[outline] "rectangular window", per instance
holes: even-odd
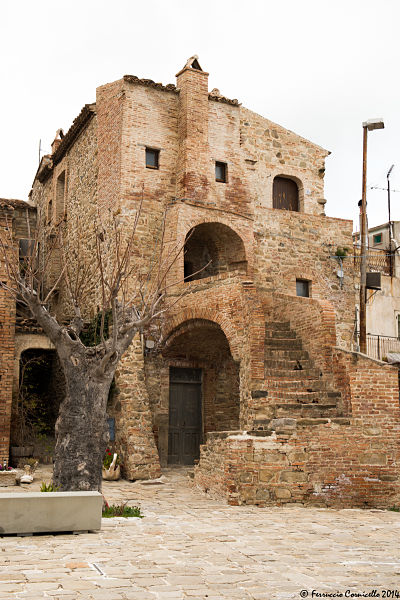
[[[150,148],[146,148],[146,167],[148,168],[155,169],[159,169],[159,150]]]
[[[220,162],[216,161],[215,166],[215,178],[217,182],[221,182],[226,183],[227,179],[227,164],[223,162]]]
[[[382,243],[382,233],[378,233],[378,234],[373,235],[373,243],[374,245]]]
[[[310,283],[308,280],[296,279],[296,295],[302,297],[310,297]]]

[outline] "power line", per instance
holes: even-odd
[[[385,191],[387,192],[387,188],[385,188],[377,186],[369,186],[368,190],[369,189],[373,189]],[[389,191],[394,192],[400,192],[400,190],[396,190],[392,189]]]

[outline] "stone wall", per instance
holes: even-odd
[[[240,142],[245,165],[251,179],[251,186],[255,204],[255,215],[262,214],[262,208],[272,208],[272,193],[273,181],[276,176],[286,176],[296,181],[299,189],[300,212],[308,214],[319,215],[324,213],[324,185],[325,159],[329,152],[296,134],[241,106],[240,111],[241,122],[240,127]]]
[[[109,417],[115,417],[116,446],[122,458],[123,465],[122,469],[124,477],[129,480],[150,479],[156,478],[161,475],[159,459],[155,443],[152,427],[152,418],[148,393],[144,379],[144,372],[142,339],[138,334],[123,357],[115,374],[116,390],[113,394],[108,410]]]

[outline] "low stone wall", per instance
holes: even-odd
[[[360,429],[329,423],[311,428],[302,428],[290,434],[272,432],[269,436],[250,435],[246,432],[232,433],[224,438],[211,435],[202,449],[200,463],[195,469],[194,483],[198,488],[225,499],[232,505],[251,504],[262,506],[301,503],[307,505],[338,507],[376,507],[385,508],[400,504],[400,489],[398,467],[398,453],[386,448],[375,448],[379,438],[365,435]]]
[[[309,505],[340,507],[373,507],[386,508],[400,505],[400,413],[397,369],[356,353],[336,348],[332,350],[336,376],[346,387],[351,417],[346,425],[324,419],[311,421],[298,426],[295,419],[277,419],[273,430],[262,432],[237,432],[211,433],[202,447],[199,465],[195,467],[194,483],[200,488],[226,498],[229,504],[254,504],[263,506],[297,502]]]

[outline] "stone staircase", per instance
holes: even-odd
[[[255,429],[266,430],[317,425],[332,422],[346,426],[350,421],[341,408],[341,393],[331,389],[320,372],[315,366],[307,353],[302,347],[302,342],[291,328],[289,322],[267,322],[265,329],[265,382],[267,401],[269,412],[268,418],[263,417],[255,419]],[[263,402],[265,407],[265,398]]]

